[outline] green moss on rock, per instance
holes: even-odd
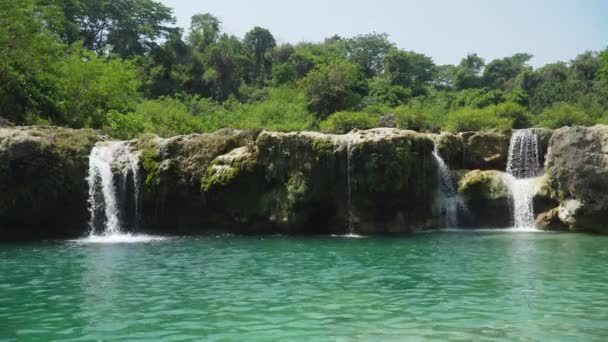
[[[502,173],[494,170],[474,170],[465,174],[463,178],[458,183],[458,191],[466,196],[470,198],[490,200],[495,200],[509,198],[510,194],[508,187],[504,180]]]

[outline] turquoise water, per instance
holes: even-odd
[[[398,238],[278,237],[229,237],[173,238],[165,240],[124,244],[65,242],[0,245],[0,340],[53,340],[58,341],[123,340],[282,340],[304,341],[317,340],[537,340],[606,341],[608,333],[608,238],[585,235],[565,234],[468,232],[464,233],[427,233]]]

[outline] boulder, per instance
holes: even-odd
[[[573,230],[578,230],[608,233],[608,125],[598,125],[593,127],[567,127],[555,130],[550,140],[546,166],[552,196],[561,202],[559,218]]]
[[[542,230],[559,231],[568,230],[568,226],[563,223],[559,217],[560,208],[554,208],[538,215],[535,224],[538,229]]]
[[[453,170],[460,169],[464,169],[464,147],[463,140],[462,136],[446,132],[441,132],[443,133],[434,136],[436,148],[442,158],[449,167],[449,168]]]
[[[511,198],[509,189],[502,172],[494,170],[473,170],[465,173],[458,183],[458,190],[464,200],[467,210],[459,220],[462,227],[473,228],[503,228],[510,227],[512,223],[511,210]]]
[[[10,127],[0,128],[0,239],[29,239],[78,236],[88,229],[86,225],[88,214],[87,206],[88,190],[86,179],[88,168],[88,156],[95,142],[103,138],[91,130],[79,130],[42,126],[34,127]]]
[[[464,148],[463,167],[465,169],[498,170],[505,170],[508,158],[511,130],[490,130],[488,131],[460,133],[462,139]]]

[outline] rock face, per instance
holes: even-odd
[[[608,233],[608,125],[598,125],[593,127],[574,127],[555,130],[551,138],[547,160],[547,172],[553,196],[560,200],[559,219],[573,230],[584,230]]]
[[[458,183],[458,191],[463,196],[468,210],[464,213],[460,221],[463,227],[484,228],[504,228],[512,226],[511,201],[510,192],[503,176],[502,172],[493,170],[474,170],[464,174]]]
[[[41,127],[30,127],[0,128],[0,239],[26,239],[31,238],[77,236],[86,228],[87,212],[87,184],[85,179],[87,174],[89,152],[96,141],[102,138],[93,131]]]
[[[464,147],[464,159],[463,163],[464,169],[499,170],[505,170],[508,158],[511,133],[510,129],[503,131],[493,131],[471,132],[462,133],[461,136]]]
[[[214,227],[238,232],[293,233],[345,233],[350,225],[358,233],[402,232],[425,227],[430,219],[430,204],[435,183],[434,166],[430,158],[434,143],[426,135],[402,130],[384,128],[349,133],[345,135],[330,135],[311,132],[278,133],[264,132],[256,136],[237,131],[163,139],[146,137],[136,144],[142,151],[142,162],[145,173],[145,211],[155,213],[147,216],[145,226],[159,230],[170,225],[186,231],[194,227]]]
[[[433,204],[437,198],[439,181],[436,162],[431,155],[435,145],[451,168],[454,180],[458,179],[458,198],[469,208],[458,217],[461,227],[479,227],[496,228],[511,226],[511,197],[502,173],[508,152],[509,131],[434,135],[390,128],[379,128],[339,135],[304,132],[247,132],[228,129],[209,134],[194,134],[163,139],[149,134],[127,143],[139,157],[140,220],[138,230],[171,234],[213,232],[310,234],[315,233],[379,233],[404,232],[437,227],[438,221],[433,213]],[[91,130],[77,130],[39,126],[39,127],[0,127],[0,239],[83,236],[88,230],[87,186],[88,157],[95,143],[106,138]],[[539,178],[534,203],[537,224],[544,229],[564,229],[608,232],[608,125],[588,128],[573,127],[538,133],[541,149],[548,145],[547,176]]]
[[[495,170],[504,171],[508,160],[510,140],[512,131],[508,130],[496,131],[498,130],[489,130],[491,131],[473,132],[466,132],[458,134],[454,134],[445,132],[434,136],[439,152],[451,169],[465,169],[472,170],[476,169],[485,170]],[[544,156],[540,163],[544,163],[544,159],[552,133],[550,129],[534,129],[539,139],[540,156]]]

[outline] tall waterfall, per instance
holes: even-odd
[[[448,228],[458,228],[459,224],[458,219],[459,211],[466,210],[466,206],[462,198],[455,188],[450,169],[441,156],[436,145],[432,154],[437,166],[437,178],[438,186],[435,196],[433,209],[436,214],[440,216],[442,221],[441,224]]]
[[[137,155],[132,152],[128,144],[124,142],[111,141],[97,143],[91,152],[89,159],[89,168],[87,180],[89,187],[89,205],[90,219],[89,226],[91,235],[101,234],[108,236],[119,234],[126,224],[136,226],[139,220],[139,160]]]
[[[542,174],[543,168],[540,162],[540,153],[537,135],[533,129],[526,129],[524,130],[517,130],[513,132],[510,142],[506,180],[511,192],[513,199],[513,215],[514,227],[520,229],[533,229],[535,220],[533,210],[533,198],[535,191],[535,179]]]

